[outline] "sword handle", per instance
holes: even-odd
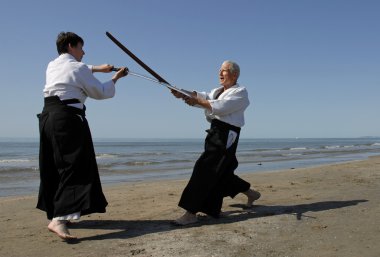
[[[116,72],[120,70],[122,68],[120,68],[115,67],[110,70],[112,71],[116,71]],[[125,73],[126,74],[130,73],[129,72],[129,70],[127,67]]]

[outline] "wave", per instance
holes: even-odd
[[[173,155],[173,153],[167,152],[132,152],[128,153],[100,153],[96,154],[96,158],[98,159],[102,159],[121,158],[128,158],[141,157],[158,156],[162,156]]]
[[[202,142],[183,141],[138,142],[101,142],[96,143],[96,157],[99,167],[109,170],[118,169],[131,169],[135,170],[162,169],[169,170],[192,166],[198,158],[202,151]],[[380,144],[379,139],[374,140],[360,139],[312,139],[292,140],[288,139],[268,140],[241,140],[237,153],[237,157],[247,163],[254,163],[258,161],[278,161],[302,159],[325,158],[329,158],[335,156],[366,153],[371,154],[380,153]],[[5,170],[36,170],[38,166],[38,144],[31,150],[24,145],[26,144],[21,144],[14,150],[9,150],[9,144],[0,149],[0,169],[2,173]]]
[[[285,149],[288,150],[295,151],[306,150],[309,148],[305,147],[292,147],[294,148]]]
[[[327,149],[337,149],[342,147],[338,145],[331,145],[329,146],[325,146],[322,148]]]
[[[188,159],[170,159],[168,160],[162,160],[158,161],[148,160],[141,160],[127,161],[123,160],[119,161],[115,161],[114,163],[106,163],[98,162],[99,166],[105,167],[122,166],[138,166],[157,165],[174,165],[184,163],[194,163],[195,161],[196,160]]]
[[[97,154],[96,157],[96,159],[105,159],[116,158],[120,156],[116,154]]]
[[[154,165],[159,163],[160,162],[148,161],[132,161],[130,162],[125,162],[124,164],[128,166],[141,166]]]
[[[2,159],[4,160],[0,160],[0,163],[22,163],[29,162],[32,160],[26,159]]]
[[[32,174],[39,171],[39,167],[33,166],[28,167],[0,167],[0,175],[9,174],[13,176],[19,173],[25,173],[27,174],[32,172]]]
[[[4,159],[0,160],[0,171],[3,172],[9,171],[11,170],[15,171],[22,170],[34,170],[38,169],[38,160],[36,159]]]

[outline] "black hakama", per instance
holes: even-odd
[[[103,214],[106,210],[107,202],[103,193],[96,161],[94,149],[90,131],[85,115],[85,111],[74,107],[68,106],[64,103],[60,101],[58,97],[46,97],[43,112],[38,115],[39,120],[40,140],[40,155],[39,159],[40,171],[40,185],[37,208],[46,212],[49,219],[74,213],[79,211],[83,215],[97,212]]]
[[[236,154],[240,131],[240,128],[231,125],[216,119],[212,119],[211,128],[207,130],[208,134],[205,140],[205,147],[204,151],[195,164],[192,175],[182,194],[179,204],[179,206],[192,213],[202,212],[213,217],[218,217],[220,213],[224,197],[230,196],[232,199],[239,193],[249,190],[250,184],[237,176],[234,172],[238,165]],[[226,148],[228,136],[230,129],[238,134],[236,139],[230,147]]]

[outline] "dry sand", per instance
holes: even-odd
[[[223,207],[226,216],[217,220],[205,217],[197,225],[179,228],[171,226],[169,222],[184,212],[176,205],[187,180],[179,180],[147,182],[103,187],[109,203],[107,214],[96,214],[82,217],[81,221],[70,226],[71,234],[78,236],[79,240],[69,243],[63,241],[47,230],[47,222],[45,214],[35,208],[36,196],[14,197],[0,197],[0,257],[23,256],[21,257],[66,256],[205,256],[254,256],[263,257],[267,256],[334,257],[380,257],[380,157],[374,157],[367,160],[316,167],[247,175],[242,176],[262,193],[262,197],[251,210],[242,208],[246,200],[245,195],[239,195],[234,199],[226,198]]]

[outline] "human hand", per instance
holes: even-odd
[[[127,76],[129,71],[127,67],[120,67],[116,73],[115,74],[115,75],[117,78],[118,79],[122,77]]]
[[[129,70],[128,69],[127,67],[120,67],[122,68],[118,68],[118,69],[114,75],[113,75],[112,80],[115,84],[116,83],[118,79],[127,75],[128,75]]]
[[[186,97],[185,95],[175,90],[171,89],[171,93],[177,98],[185,99],[183,98]]]
[[[198,98],[196,97],[190,97],[186,96],[182,99],[184,99],[185,103],[191,106],[193,106],[199,104]]]

